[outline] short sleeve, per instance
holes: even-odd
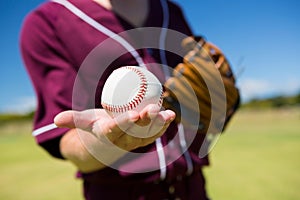
[[[25,18],[20,35],[20,49],[24,64],[34,87],[37,99],[38,105],[35,113],[33,131],[33,135],[38,143],[40,144],[54,140],[61,137],[68,129],[60,128],[56,127],[53,121],[55,115],[62,111],[67,110],[72,108],[72,87],[76,74],[76,72],[72,66],[72,63],[68,57],[68,54],[57,36],[56,31],[55,22],[56,18],[55,13],[50,10],[44,13],[42,9],[37,9],[31,13]]]

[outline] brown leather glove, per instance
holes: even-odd
[[[220,49],[211,43],[207,42],[201,37],[189,37],[183,40],[182,45],[187,51],[187,53],[183,60],[183,63],[178,64],[175,68],[172,74],[172,77],[168,79],[164,85],[165,89],[163,106],[176,112],[177,116],[176,121],[181,123],[185,126],[198,129],[198,132],[203,133],[218,133],[222,132],[232,116],[238,108],[240,101],[239,91],[235,84],[235,78],[233,74],[229,63]]]

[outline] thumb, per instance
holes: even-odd
[[[75,126],[74,118],[73,116],[75,111],[66,111],[62,112],[55,116],[54,121],[55,125],[59,127],[63,127],[74,128]]]
[[[58,127],[75,128],[85,129],[89,129],[97,118],[97,116],[95,112],[95,110],[77,111],[74,111],[70,110],[71,111],[66,111],[62,112],[55,116],[54,121],[54,122]]]

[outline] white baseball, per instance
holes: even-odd
[[[146,69],[140,67],[134,66],[126,66],[117,69],[113,71],[106,81],[103,88],[101,99],[101,104],[103,107],[110,115],[115,116],[119,114],[127,111],[134,110],[139,112],[146,106],[150,104],[156,104],[161,106],[162,102],[162,94],[163,90],[160,82],[155,75]]]

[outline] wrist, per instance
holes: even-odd
[[[99,170],[105,167],[105,165],[93,157],[87,150],[82,143],[77,133],[77,129],[72,129],[66,133],[61,139],[60,144],[60,151],[63,157],[67,160],[68,160],[75,165],[78,169],[80,171],[85,173],[94,171]],[[89,134],[91,133],[86,133]]]

